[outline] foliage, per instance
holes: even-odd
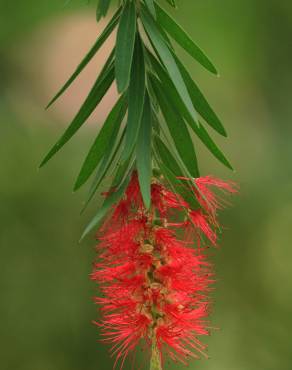
[[[83,237],[98,225],[112,205],[122,197],[132,171],[137,170],[144,203],[147,209],[151,206],[150,189],[154,167],[163,176],[166,182],[194,207],[198,207],[198,203],[193,192],[176,177],[180,175],[187,178],[195,178],[201,176],[192,135],[194,133],[217,159],[228,168],[233,169],[228,160],[213,140],[205,127],[205,123],[222,136],[227,136],[223,125],[190,75],[183,63],[177,56],[173,44],[173,40],[179,45],[196,61],[209,72],[217,75],[217,69],[207,56],[165,9],[153,0],[121,0],[117,10],[93,46],[68,80],[51,101],[48,107],[56,101],[76,79],[117,26],[116,43],[88,96],[68,128],[42,161],[41,167],[62,148],[82,126],[115,81],[120,96],[91,147],[76,181],[74,190],[78,189],[96,172],[90,192],[88,202],[93,197],[105,180],[111,180],[111,187],[116,190],[111,192],[102,206],[85,230]],[[111,0],[99,0],[97,10],[97,21],[106,16],[110,7]],[[168,5],[176,8],[176,1],[167,1]],[[122,121],[126,114],[125,126]]]

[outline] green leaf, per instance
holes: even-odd
[[[145,0],[145,3],[149,11],[154,18],[155,20],[156,18],[156,11],[155,7],[154,0]]]
[[[142,7],[141,17],[143,25],[155,49],[160,57],[168,72],[178,92],[187,108],[192,116],[196,119],[197,115],[190,97],[189,91],[187,89],[184,81],[182,77],[181,73],[171,52],[164,38],[160,32],[154,20],[148,14],[146,10]]]
[[[138,139],[136,151],[137,157],[136,161],[137,163],[138,177],[141,191],[144,202],[146,208],[149,209],[151,204],[151,179],[152,173],[151,164],[151,144],[152,124],[152,120],[151,107],[149,98],[148,94],[146,94],[142,119]]]
[[[172,81],[164,67],[157,59],[148,49],[147,52],[148,59],[151,64],[151,70],[156,73],[156,74],[160,80],[164,88],[164,92],[170,97],[177,107],[180,114],[182,114],[182,112],[187,112],[188,116],[192,117],[183,102],[180,96],[177,91],[175,86]],[[150,83],[148,84],[151,88],[152,90],[151,80],[148,76]],[[154,99],[156,100],[156,96],[152,94]]]
[[[99,132],[84,162],[74,187],[74,192],[78,189],[86,182],[100,162],[104,155],[110,138],[116,126],[119,128],[124,117],[126,112],[127,106],[125,96],[121,96],[118,101],[113,108]]]
[[[148,73],[147,72],[146,77],[147,91],[149,95],[150,99],[150,103],[153,110],[157,113],[159,112],[159,106],[156,97],[155,93],[154,93],[150,78],[149,77],[150,74]],[[156,122],[153,122],[154,125],[156,125]]]
[[[172,7],[176,8],[177,7],[176,4],[175,0],[166,0]]]
[[[164,88],[165,95],[166,95],[169,102],[177,109],[178,113],[184,117],[186,121],[199,138],[205,145],[208,149],[219,161],[230,169],[234,170],[233,169],[230,163],[225,156],[212,139],[206,130],[200,122],[195,122],[185,107],[172,82],[163,67],[158,61],[152,54],[148,52],[148,56],[151,63]]]
[[[152,84],[163,115],[168,126],[169,131],[178,152],[183,162],[193,178],[199,177],[199,173],[197,160],[195,151],[190,134],[184,121],[180,114],[178,114],[171,104],[169,104],[168,100],[165,95],[164,90],[160,82],[154,77],[152,80]]]
[[[101,18],[106,16],[110,5],[111,0],[99,0],[96,13],[96,18],[98,22]]]
[[[123,182],[119,188],[115,190],[113,189],[111,193],[108,195],[100,209],[99,209],[97,213],[92,220],[88,225],[84,231],[81,237],[80,241],[84,239],[84,237],[98,225],[106,215],[110,208],[118,202],[122,197],[123,196],[128,185],[130,180],[130,174],[128,174],[128,175]]]
[[[134,1],[130,1],[128,0],[122,12],[118,29],[116,43],[116,73],[117,87],[119,92],[126,90],[129,84],[135,42],[136,28],[136,14],[135,5]]]
[[[181,170],[180,166],[168,148],[160,138],[158,135],[155,135],[155,146],[160,158],[161,158],[162,162],[169,168],[176,177],[184,177],[183,171]]]
[[[121,8],[119,8],[110,21],[102,33],[98,38],[93,46],[68,80],[53,98],[49,103],[46,108],[49,108],[67,89],[73,82],[81,72],[84,69],[94,56],[113,31],[119,20],[120,15],[121,11]]]
[[[144,100],[145,94],[145,72],[144,57],[143,46],[140,37],[137,35],[131,73],[131,78],[128,95],[128,117],[126,129],[126,142],[124,151],[122,156],[122,160],[126,160],[128,158],[136,144],[142,117]]]
[[[212,73],[218,74],[217,70],[213,64],[203,51],[197,46],[191,38],[175,21],[166,11],[157,4],[156,5],[156,9],[158,17],[158,21],[160,24],[175,41],[191,56],[204,67]]]
[[[130,170],[133,166],[134,159],[133,157],[133,153],[132,151],[131,155],[125,162],[121,162],[121,161],[117,163],[115,176],[112,185],[113,183],[113,187],[119,187],[122,181],[124,180],[125,176]]]
[[[117,161],[117,156],[124,138],[125,130],[123,132],[120,138],[117,138],[117,134],[120,128],[119,125],[113,132],[109,140],[108,145],[103,158],[98,168],[96,175],[90,188],[88,196],[81,211],[81,214],[85,210],[91,200],[97,191],[100,185],[105,178],[114,162]],[[118,139],[118,143],[117,140]]]
[[[210,126],[220,134],[225,137],[227,137],[226,131],[223,125],[213,110],[196,84],[192,79],[188,71],[174,54],[175,59],[180,70],[188,90],[194,106],[198,112]]]
[[[201,123],[199,121],[199,126],[195,125],[194,125],[192,121],[188,121],[188,122],[193,130],[196,134],[201,140],[212,154],[223,164],[228,168],[232,170],[233,170],[233,167],[223,153],[216,144],[210,136],[207,131]]]
[[[200,208],[200,206],[196,198],[195,193],[185,186],[185,184],[175,176],[169,168],[162,163],[160,163],[159,166],[163,175],[166,179],[173,187],[175,191],[175,193],[180,195],[188,204],[192,210],[194,210]]]
[[[41,167],[49,161],[53,155],[55,155],[71,138],[85,122],[102,99],[105,94],[108,90],[112,83],[114,79],[114,66],[112,65],[107,71],[103,79],[101,80],[98,78],[95,83],[88,96],[75,117],[67,129],[61,137],[49,152],[39,166]]]
[[[171,152],[172,148],[171,144],[168,140],[164,131],[163,134],[166,141],[166,145],[162,140],[159,135],[155,135],[154,148],[160,159],[165,166],[170,169],[171,172],[177,177],[185,177],[184,183],[192,194],[194,193],[194,189],[195,187],[200,194],[200,190],[192,179],[191,175],[185,167],[181,165],[181,160],[177,157],[175,152]],[[201,196],[205,199],[204,195],[202,193]]]

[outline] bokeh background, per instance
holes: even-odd
[[[99,201],[83,217],[78,216],[87,189],[72,195],[72,185],[88,148],[115,94],[113,89],[100,109],[72,141],[41,171],[36,171],[40,160],[73,117],[99,69],[109,45],[104,48],[65,96],[48,112],[44,107],[57,88],[62,84],[100,32],[100,26],[95,23],[94,1],[73,0],[67,5],[61,0],[40,1],[32,0],[17,2],[0,0],[0,229],[1,257],[0,280],[1,292],[0,315],[0,370],[106,370],[112,367],[106,348],[97,343],[97,331],[90,321],[96,317],[96,308],[91,301],[95,288],[88,278],[94,254],[92,240],[77,244],[82,228],[89,219]],[[221,216],[226,229],[221,248],[213,251],[218,280],[215,294],[215,309],[212,318],[214,326],[219,327],[208,340],[210,359],[192,363],[190,369],[213,370],[292,370],[292,274],[292,147],[291,143],[292,127],[292,2],[288,0],[178,0],[179,10],[175,16],[208,53],[220,70],[221,79],[211,76],[186,56],[185,61],[229,131],[229,141],[214,136],[228,155],[236,169],[235,175],[226,170],[199,146],[202,174],[213,174],[238,181],[241,186],[241,194],[233,203],[233,207]],[[166,364],[166,370],[180,367]]]

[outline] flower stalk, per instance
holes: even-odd
[[[150,370],[162,370],[161,357],[161,356],[157,347],[156,342],[154,339],[152,345],[152,350],[150,364]]]

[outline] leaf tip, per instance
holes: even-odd
[[[50,100],[48,104],[45,106],[45,110],[48,110],[53,104],[56,100],[56,97],[54,97],[54,98]]]
[[[216,131],[222,136],[226,138],[228,138],[228,134],[226,130],[220,121],[217,122],[220,122],[220,126],[216,128],[218,129]]]
[[[145,208],[148,210],[150,210],[151,204],[151,199],[147,199],[149,198],[143,200],[144,202]]]
[[[39,166],[39,170],[40,169],[49,161],[50,157],[47,155],[41,162]]]
[[[87,227],[83,232],[79,240],[79,244],[82,242],[87,235],[89,231]]]
[[[76,192],[80,187],[81,186],[77,183],[79,182],[76,182],[73,187],[73,189],[72,193],[76,193]]]
[[[45,164],[46,162],[44,160],[39,164],[38,169],[38,170],[42,169],[42,168]]]
[[[120,94],[124,93],[128,86],[125,86],[125,84],[117,78],[116,79],[116,85],[118,93]]]

